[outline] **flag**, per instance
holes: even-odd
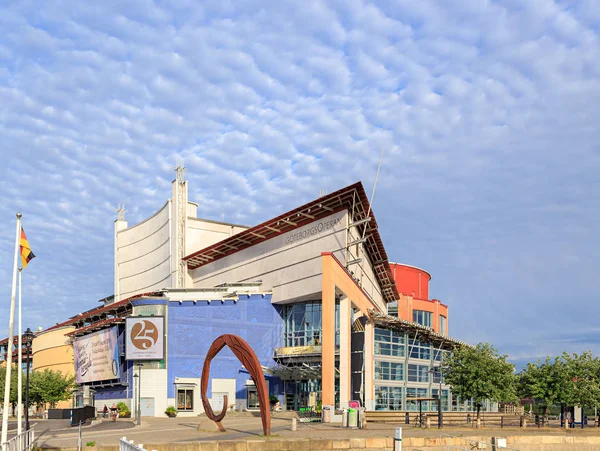
[[[21,228],[20,247],[20,251],[22,267],[24,270],[28,264],[35,256],[31,250],[23,228]]]

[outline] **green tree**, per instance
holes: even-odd
[[[446,356],[442,369],[446,382],[450,386],[453,393],[464,399],[473,399],[476,405],[477,413],[477,418],[479,421],[482,402],[487,399],[496,402],[517,402],[514,366],[506,361],[507,355],[499,355],[497,350],[488,343],[481,343],[474,347],[466,346],[458,347],[450,354]]]
[[[598,358],[594,358],[591,352],[584,351],[580,354],[572,353],[574,354],[563,353],[561,358],[564,363],[566,375],[565,388],[562,403],[573,406],[590,407],[594,407],[600,405],[600,362]]]
[[[57,402],[67,400],[71,398],[73,387],[74,389],[74,377],[64,375],[62,372],[46,369],[42,371],[35,371],[30,374],[30,389],[29,394],[30,402],[35,403],[39,406],[48,403],[53,408]]]
[[[539,359],[536,364],[528,363],[518,376],[518,392],[520,398],[533,398],[542,406],[547,425],[547,419],[549,408],[553,405],[566,402],[566,394],[568,390],[568,374],[566,362],[561,358],[557,357],[553,360],[549,357],[542,363]]]
[[[18,398],[18,370],[16,365],[12,365],[11,370],[11,376],[10,391],[9,402],[15,406],[17,402]],[[6,375],[6,366],[2,366],[0,369],[0,388],[3,398],[5,385]],[[22,386],[24,387],[25,378],[23,375],[22,382]],[[0,404],[2,401],[0,397]]]

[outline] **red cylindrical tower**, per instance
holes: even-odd
[[[390,265],[400,297],[398,301],[398,316],[403,319],[410,321],[418,322],[433,328],[437,332],[446,335],[448,334],[448,306],[435,299],[429,299],[429,282],[431,279],[431,274],[420,268],[409,265],[397,263],[390,263]]]

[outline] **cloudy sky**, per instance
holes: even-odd
[[[316,198],[323,189],[330,192],[360,180],[371,191],[381,150],[386,150],[373,206],[390,259],[422,267],[433,273],[430,293],[450,306],[450,335],[475,343],[488,340],[518,363],[562,351],[600,350],[598,294],[600,195],[600,4],[594,0],[418,1],[204,1],[5,1],[0,16],[0,214],[0,327],[7,327],[16,211],[20,211],[36,258],[24,272],[24,327],[48,327],[96,304],[97,300],[112,293],[113,229],[117,203],[125,203],[130,225],[150,215],[168,199],[177,158],[185,160],[191,200],[198,201],[200,217],[253,225]]]

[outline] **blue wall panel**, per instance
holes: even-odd
[[[235,334],[247,341],[253,349],[262,365],[269,367],[273,365],[273,348],[281,346],[282,326],[282,319],[275,306],[271,305],[271,294],[240,296],[238,302],[228,301],[214,301],[210,302],[198,300],[196,304],[192,302],[170,302],[168,308],[168,350],[167,357],[168,379],[168,397],[175,397],[174,377],[187,377],[200,378],[205,357],[209,347],[218,336],[225,334]],[[235,355],[226,347],[212,360],[210,378],[236,378],[237,398],[246,399],[245,381],[250,378]],[[278,380],[270,379],[270,392],[279,394],[281,390]],[[206,393],[211,396],[210,386]]]

